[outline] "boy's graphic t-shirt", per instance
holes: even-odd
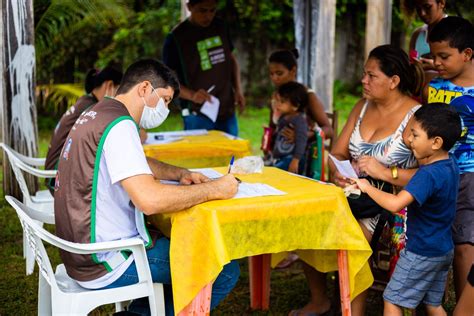
[[[450,157],[449,159],[440,160],[430,164],[421,166],[404,189],[414,197],[415,201],[408,206],[407,227],[407,242],[406,249],[416,254],[428,257],[434,257],[443,256],[454,248],[452,237],[451,227],[454,221],[456,210],[456,203],[460,178],[458,168],[454,160]]]
[[[441,78],[435,78],[430,81],[428,91],[428,103],[433,103],[437,102],[449,104],[456,98],[463,95],[474,95],[474,86],[464,87],[458,86],[454,84],[449,80]]]
[[[453,100],[451,104],[456,110],[461,117],[462,129],[461,137],[452,148],[450,152],[458,164],[461,174],[466,173],[474,172],[474,95],[464,95]]]

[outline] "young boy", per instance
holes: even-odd
[[[431,51],[434,57],[434,64],[435,68],[438,72],[439,76],[431,80],[429,84],[424,91],[424,98],[428,103],[439,102],[448,104],[456,97],[467,94],[474,95],[474,65],[472,61],[473,57],[474,41],[474,29],[472,24],[468,21],[460,17],[452,16],[443,19],[437,24],[430,33],[428,38]]]
[[[461,132],[461,125],[459,116],[454,109],[445,104],[436,104],[436,106],[424,106],[416,111],[409,141],[415,157],[424,163],[401,192],[396,195],[383,192],[371,186],[367,179],[354,179],[361,191],[366,192],[374,201],[387,210],[395,213],[408,205],[407,236],[407,247],[402,251],[391,279],[384,293],[384,315],[402,315],[402,307],[414,309],[422,302],[426,304],[429,315],[446,315],[441,305],[448,271],[452,261],[454,247],[452,238],[451,227],[454,220],[456,200],[459,183],[459,170],[453,159],[449,156],[448,152],[457,140]]]
[[[454,265],[454,280],[456,296],[458,300],[465,285],[468,272],[474,259],[474,156],[471,151],[474,147],[474,119],[472,99],[474,95],[474,67],[473,60],[474,38],[474,28],[470,21],[455,16],[443,19],[434,27],[429,36],[429,42],[434,59],[434,63],[439,73],[439,77],[432,80],[429,85],[428,92],[428,103],[441,102],[454,105],[464,124],[467,133],[454,148],[454,158],[458,163],[461,175],[461,179],[456,216],[453,228],[453,237],[455,246]],[[462,95],[466,96],[456,102],[452,101]]]

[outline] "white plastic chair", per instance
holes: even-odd
[[[25,156],[17,152],[7,145],[0,143],[7,156],[20,188],[23,196],[23,203],[28,206],[31,207],[48,215],[42,223],[54,224],[54,199],[49,190],[41,190],[32,195],[30,193],[24,177],[23,171],[27,173],[40,178],[53,178],[57,175],[55,170],[42,170],[34,167],[31,165],[41,165],[42,159],[44,164],[44,158],[33,158]],[[23,236],[23,254],[26,259],[26,274],[29,275],[33,273],[34,267],[34,262],[33,253],[28,248],[25,238]]]
[[[38,305],[38,315],[86,315],[95,308],[102,305],[114,303],[117,311],[122,310],[123,302],[143,297],[148,297],[150,305],[151,315],[165,315],[163,285],[158,283],[153,283],[149,267],[145,248],[142,240],[136,238],[125,240],[87,244],[82,244],[69,242],[55,236],[38,225],[36,221],[43,222],[47,219],[43,213],[28,207],[13,197],[6,195],[6,199],[15,210],[23,227],[24,234],[30,246],[35,251],[35,257],[39,267]],[[90,290],[83,288],[73,279],[69,277],[63,264],[58,265],[54,273],[47,253],[42,242],[44,241],[68,252],[79,254],[89,254],[106,251],[130,250],[133,254],[137,270],[139,280],[137,284],[112,289]]]

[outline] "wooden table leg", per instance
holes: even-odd
[[[339,280],[340,292],[341,302],[341,306],[342,316],[351,316],[350,293],[348,262],[347,250],[338,250],[338,258]]]
[[[249,273],[250,295],[250,301],[251,309],[256,310],[269,310],[270,288],[270,277],[271,271],[270,267],[271,259],[271,255],[269,254],[256,255],[258,256],[249,257]]]
[[[178,316],[203,315],[210,315],[210,310],[212,290],[212,282],[201,289],[201,290],[196,296],[183,310],[178,313]]]

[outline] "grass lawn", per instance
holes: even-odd
[[[3,188],[0,188],[0,228],[0,315],[36,315],[38,270],[36,269],[33,275],[26,277],[25,272],[25,262],[22,256],[22,237],[21,228],[15,213],[7,204],[3,197]],[[232,292],[212,314],[217,315],[286,315],[290,310],[301,307],[305,304],[309,297],[309,291],[301,268],[297,263],[287,270],[273,270],[272,275],[271,303],[269,312],[253,312],[249,310],[249,293],[247,259],[240,259],[242,274],[238,284]],[[248,108],[245,113],[239,116],[240,137],[251,140],[253,154],[260,155],[260,141],[263,131],[262,126],[267,123],[269,115],[268,109]],[[339,125],[341,129],[353,105],[357,102],[357,97],[347,94],[340,94],[336,96],[335,108],[340,111]],[[382,311],[381,293],[372,291],[369,297],[368,315],[381,315]],[[182,120],[175,112],[168,119],[157,131],[174,130],[182,129]],[[47,131],[40,131],[40,156],[45,156],[51,133]],[[93,311],[92,315],[109,315],[113,310],[113,306],[106,306]],[[60,262],[58,252],[55,248],[47,247],[54,266]],[[334,292],[334,274],[328,274],[328,281],[329,294]],[[54,227],[46,226],[49,230],[54,231]],[[452,304],[447,308],[452,309]]]

